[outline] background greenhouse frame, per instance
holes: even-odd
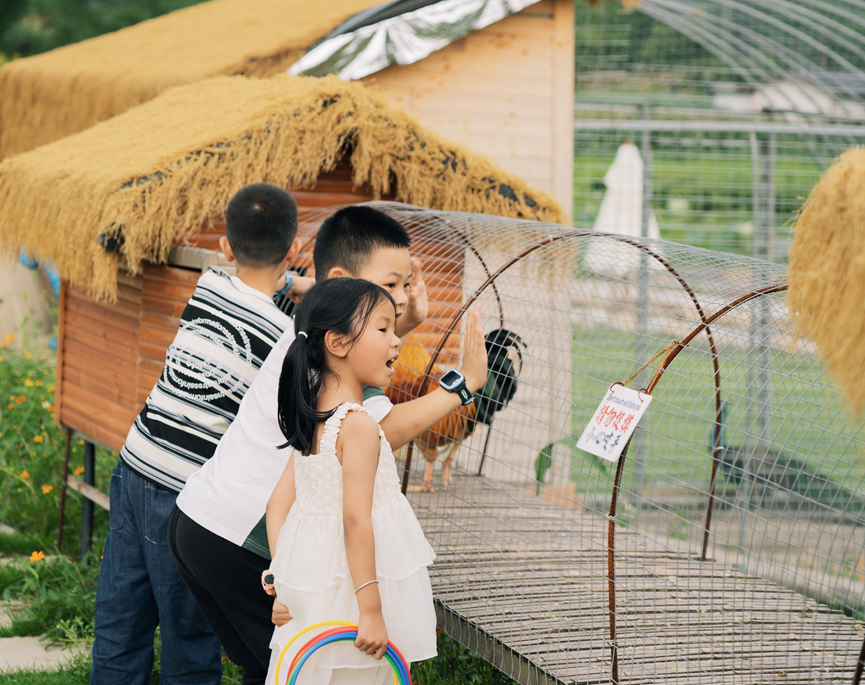
[[[596,9],[576,3],[576,45],[574,226],[594,228],[605,187],[603,178],[621,144],[630,140],[638,146],[645,162],[643,236],[648,236],[649,211],[656,215],[662,239],[784,262],[792,238],[796,212],[822,173],[843,150],[865,141],[865,1],[808,2],[801,0],[643,0],[630,12],[616,2],[603,2]]]

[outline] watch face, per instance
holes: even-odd
[[[441,380],[441,384],[449,388],[456,386],[463,378],[461,374],[457,371],[451,370],[444,375]]]

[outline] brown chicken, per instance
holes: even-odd
[[[415,439],[414,444],[427,461],[422,488],[426,493],[432,490],[432,477],[434,464],[440,448],[451,445],[442,467],[442,479],[444,487],[448,486],[451,470],[459,445],[470,436],[478,424],[491,425],[494,414],[507,405],[516,391],[518,370],[522,360],[522,348],[526,347],[518,335],[504,329],[496,329],[484,338],[488,359],[488,374],[484,387],[475,394],[473,403],[458,408]],[[394,404],[416,399],[433,391],[446,370],[434,365],[427,377],[423,375],[432,360],[428,350],[407,339],[402,346],[391,383],[385,388],[385,393]]]

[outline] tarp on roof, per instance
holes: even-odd
[[[317,76],[333,74],[345,79],[359,79],[377,72],[393,64],[405,65],[414,63],[475,31],[485,28],[539,1],[537,0],[443,0],[433,3],[416,3],[424,5],[416,8],[410,0],[382,7],[380,12],[364,19],[355,29],[338,32],[315,46],[289,69],[289,73]],[[406,11],[397,14],[404,4]]]
[[[428,131],[407,113],[392,107],[361,84],[326,78],[278,76],[268,79],[219,77],[171,89],[150,101],[87,130],[0,162],[0,247],[11,255],[24,246],[27,253],[54,262],[61,276],[101,299],[115,297],[118,256],[100,246],[100,237],[121,238],[122,255],[132,271],[144,261],[164,261],[172,244],[198,230],[208,219],[222,216],[233,193],[251,182],[267,181],[290,188],[312,187],[320,173],[331,171],[344,156],[350,156],[355,184],[367,184],[375,198],[391,192],[400,201],[436,209],[490,213],[503,216],[561,222],[566,213],[548,194],[529,188],[523,180],[479,156]]]
[[[381,0],[211,0],[108,34],[28,58],[13,61],[0,68],[0,158],[62,138],[147,101],[168,88],[218,75],[241,75],[263,77],[282,73],[312,45],[349,17],[378,4]]]

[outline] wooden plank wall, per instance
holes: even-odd
[[[60,312],[60,345],[57,396],[59,400],[57,415],[60,422],[115,450],[119,450],[140,407],[137,401],[135,381],[137,373],[139,326],[143,279],[119,274],[118,300],[116,304],[94,302],[82,291],[65,283]]]
[[[522,11],[460,40],[412,65],[394,65],[367,78],[364,82],[378,90],[393,104],[411,112],[426,126],[446,137],[469,146],[535,186],[552,193],[570,215],[572,206],[574,43],[573,11],[572,0],[543,0]]]

